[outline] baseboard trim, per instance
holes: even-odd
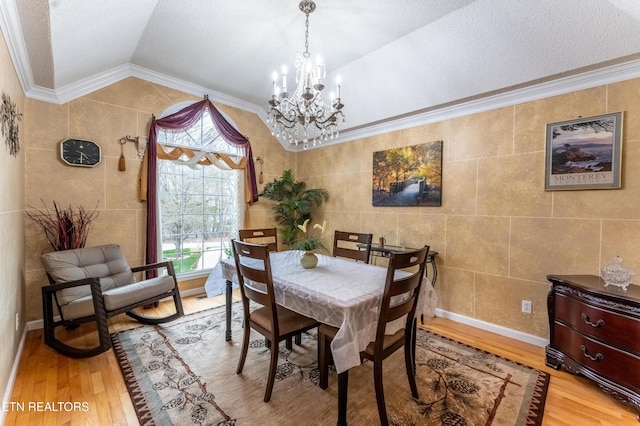
[[[14,359],[9,378],[4,394],[2,402],[4,407],[9,406],[10,399],[12,394],[16,379],[19,366],[24,348],[27,332],[28,330],[26,326],[23,331],[17,351]],[[0,425],[4,424],[5,417],[7,412],[6,410],[0,410]]]
[[[474,327],[482,330],[487,331],[540,347],[544,347],[549,344],[549,340],[533,335],[483,321],[440,309],[436,309],[434,315]]]
[[[483,321],[455,313],[439,309],[434,310],[437,317],[438,316],[471,326],[477,328],[527,343],[542,347],[549,345],[549,340],[533,335]],[[27,327],[22,337],[24,341],[27,331],[35,330],[43,328],[43,320],[39,319],[27,323]],[[181,297],[187,297],[202,294],[206,294],[204,287],[189,289],[181,292]]]
[[[29,321],[26,326],[27,331],[37,330],[38,329],[42,329],[43,327],[43,321],[44,320],[41,319],[37,320]],[[58,319],[57,317],[56,320]]]
[[[515,330],[476,319],[455,313],[439,309],[434,310],[437,317],[438,316],[471,326],[477,328],[527,343],[542,347],[549,345],[549,340],[540,337]],[[23,344],[27,331],[35,330],[43,328],[43,321],[40,319],[28,322],[24,333],[23,334],[21,344]],[[200,294],[206,294],[204,287],[199,287],[182,291],[180,293],[182,297],[188,297]]]

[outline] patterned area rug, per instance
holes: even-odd
[[[263,403],[269,360],[269,351],[260,335],[252,334],[249,352],[243,373],[238,376],[235,371],[240,352],[242,332],[240,305],[234,304],[233,327],[234,341],[224,341],[225,315],[222,307],[186,316],[169,324],[158,326],[146,326],[113,334],[114,349],[141,425],[185,425],[192,424],[215,425],[335,425],[337,418],[337,377],[334,370],[330,376],[329,388],[323,391],[317,386],[318,375],[315,332],[303,336],[302,344],[289,351],[282,345],[277,377],[270,403]],[[417,379],[420,397],[417,401],[412,398],[405,372],[402,349],[384,361],[384,386],[390,425],[541,425],[549,377],[545,373],[420,329],[417,340]],[[365,363],[349,371],[348,422],[352,426],[379,424],[371,363]]]

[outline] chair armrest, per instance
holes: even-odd
[[[162,261],[164,262],[159,262],[151,264],[144,265],[131,268],[132,273],[165,268],[167,271],[168,275],[172,276],[176,282],[177,286],[177,280],[174,269],[172,261]]]
[[[91,289],[92,295],[102,297],[102,289],[100,285],[100,279],[95,277],[91,277],[78,280],[68,282],[60,283],[55,283],[43,286],[42,291],[43,295],[56,292],[62,290],[66,288],[76,287],[85,285],[89,285]]]
[[[53,317],[52,303],[54,299],[61,315],[60,307],[56,293],[67,288],[89,285],[95,312],[98,318],[105,317],[104,328],[106,325],[106,310],[104,304],[104,298],[102,289],[99,278],[95,277],[92,277],[68,282],[45,285],[41,289],[43,308],[43,315],[45,320],[51,324],[55,324]]]

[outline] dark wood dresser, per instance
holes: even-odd
[[[550,326],[550,342],[546,349],[546,365],[558,369],[562,367],[575,374],[579,374],[596,382],[600,388],[622,403],[628,404],[635,408],[640,421],[640,286],[630,285],[626,291],[614,286],[605,287],[604,282],[599,276],[587,275],[547,275],[548,280],[553,284],[548,296],[548,310]]]

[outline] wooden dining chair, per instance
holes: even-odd
[[[278,252],[278,239],[277,228],[244,229],[239,230],[239,240],[245,242],[261,244],[266,244],[271,252]],[[294,337],[296,345],[300,345],[302,340],[301,333],[297,333]],[[287,340],[287,348],[291,350],[291,340]]]
[[[241,354],[236,373],[242,373],[247,354],[251,329],[255,330],[264,336],[270,344],[271,356],[268,377],[264,399],[265,403],[270,400],[275,379],[279,350],[279,343],[286,340],[290,341],[293,336],[318,326],[319,324],[316,320],[302,315],[276,304],[274,290],[268,246],[243,242],[233,239],[232,244],[238,279],[240,287],[244,314],[244,334]],[[254,302],[258,306],[250,311],[250,302]]]
[[[333,257],[341,257],[348,258],[367,263],[369,262],[372,240],[372,234],[349,232],[336,230],[334,236],[333,253]],[[358,245],[364,245],[364,247],[358,247]]]
[[[239,230],[239,241],[261,244],[266,244],[271,252],[278,252],[278,239],[277,228],[244,229]],[[302,340],[301,333],[297,333],[294,337],[296,345],[300,345]],[[290,338],[287,342],[287,348],[291,350],[291,341]]]
[[[274,228],[246,229],[239,229],[239,240],[243,242],[255,243],[260,244],[267,244],[270,251],[274,252],[278,252],[278,241],[277,230],[274,226]]]
[[[412,395],[416,400],[419,396],[415,378],[415,336],[416,328],[415,314],[425,269],[429,246],[417,250],[403,253],[392,253],[390,257],[379,315],[375,340],[369,343],[365,350],[360,353],[361,357],[373,361],[374,380],[376,397],[380,420],[383,426],[388,425],[384,393],[382,367],[383,360],[400,348],[404,346],[405,367]],[[330,344],[338,331],[337,328],[322,324],[319,328],[318,341],[319,385],[324,390],[328,385],[328,368],[332,360]],[[406,315],[406,325],[392,335],[385,334],[387,324]],[[397,271],[405,271],[405,274],[396,274]]]

